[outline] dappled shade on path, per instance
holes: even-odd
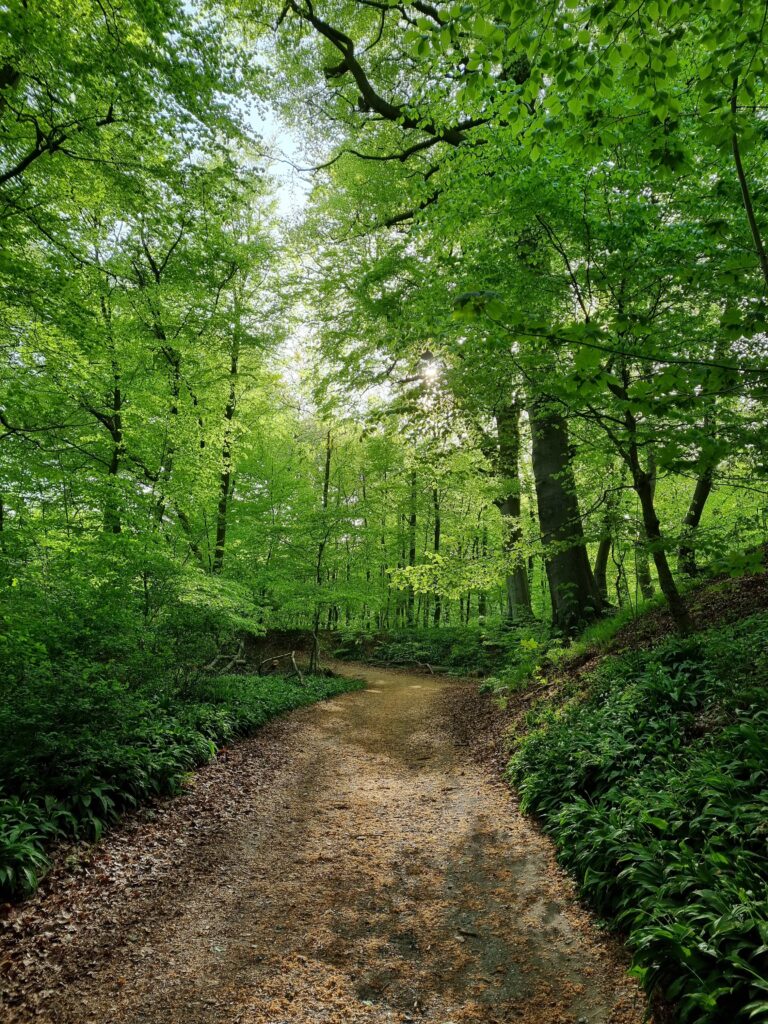
[[[203,770],[199,789],[161,808],[155,828],[200,798],[202,815],[215,790],[206,785],[206,772],[237,773],[243,784],[214,829],[194,844],[180,843],[178,861],[168,860],[151,886],[121,882],[109,912],[97,902],[81,952],[83,969],[76,971],[78,927],[66,952],[72,962],[49,990],[9,1007],[13,1020],[131,1024],[343,1024],[426,1021],[434,1024],[523,1021],[533,1024],[633,1024],[642,1020],[642,1001],[613,945],[598,932],[554,864],[550,846],[518,812],[506,787],[477,764],[454,742],[447,718],[476,697],[474,689],[435,678],[351,667],[343,670],[367,675],[370,689],[309,708],[273,724],[233,751],[232,759]],[[120,901],[127,914],[143,906],[140,929],[123,930]],[[72,892],[73,905],[87,918],[89,893]]]

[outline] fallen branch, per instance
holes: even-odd
[[[436,674],[434,668],[428,663],[410,660],[393,660],[367,659],[367,663],[373,665],[387,668],[392,666],[403,667],[415,666],[428,669],[432,676]],[[442,667],[438,666],[439,670]]]
[[[257,671],[260,676],[264,675],[263,669],[267,664],[272,667],[276,667],[278,662],[283,660],[290,659],[294,671],[285,678],[290,678],[295,674],[303,685],[304,677],[296,661],[296,651],[294,650],[288,653],[267,658],[259,663]]]
[[[295,658],[295,651],[291,651],[291,662],[294,669],[295,674],[298,676],[301,683],[303,686],[304,680],[304,676],[299,668]]]
[[[218,671],[225,675],[238,665],[244,665],[246,661],[244,654],[244,641],[241,640],[234,655],[230,653],[220,652],[209,663],[203,667],[203,671]],[[226,660],[227,664],[222,668],[217,668],[218,663]]]
[[[257,671],[259,675],[263,675],[263,667],[269,664],[273,667],[275,667],[279,661],[289,658],[293,658],[294,651],[289,653],[275,656],[271,656],[259,662]]]

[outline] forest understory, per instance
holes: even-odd
[[[280,632],[253,646],[237,675],[201,684],[223,701],[218,757],[197,771],[180,775],[173,799],[147,795],[98,841],[61,842],[46,851],[52,862],[37,891],[21,903],[2,906],[0,998],[12,1021],[222,1021],[444,1021],[626,1022],[644,1019],[646,996],[629,981],[627,943],[650,994],[657,1024],[716,999],[738,1012],[760,992],[760,910],[752,895],[762,876],[765,714],[755,712],[768,668],[768,573],[713,578],[687,594],[696,632],[682,639],[662,606],[626,622],[619,616],[571,647],[540,647],[534,669],[514,663],[483,682],[440,676],[425,662],[417,672],[330,661],[336,676],[254,677],[290,643],[300,667],[312,656],[310,635]],[[389,639],[388,655],[396,660],[413,653],[414,633]],[[320,703],[263,726],[272,715],[319,699]],[[468,665],[480,665],[489,653],[478,649]],[[466,662],[471,651],[466,636],[458,652]],[[368,688],[347,696],[358,676]]]

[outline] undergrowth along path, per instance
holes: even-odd
[[[336,666],[339,671],[367,678],[368,689],[301,710],[269,725],[200,772],[188,794],[122,826],[78,864],[57,871],[33,900],[10,913],[0,947],[5,1021],[65,1024],[378,1024],[421,1020],[435,1024],[507,1024],[641,1024],[644,998],[625,974],[626,959],[575,900],[571,886],[555,863],[550,843],[518,812],[511,793],[457,741],[456,721],[478,701],[475,687],[439,678],[353,666]]]

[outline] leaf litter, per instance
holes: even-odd
[[[627,956],[578,903],[570,882],[556,864],[551,845],[520,812],[489,755],[488,723],[475,685],[393,671],[341,666],[342,671],[367,677],[371,688],[293,713],[264,727],[255,737],[234,745],[192,777],[185,794],[130,815],[99,844],[61,848],[39,892],[21,906],[4,906],[0,936],[0,1008],[7,1024],[219,1024],[390,1024],[421,1021],[436,1024],[641,1024],[645,1003],[639,988],[626,976]]]

